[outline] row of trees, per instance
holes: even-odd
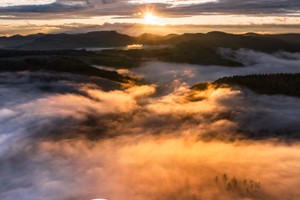
[[[242,76],[234,76],[221,78],[212,83],[219,87],[225,84],[232,85],[237,85],[246,87],[258,93],[263,94],[270,94],[268,95],[280,94],[300,97],[300,73],[292,74],[282,73],[277,74],[257,74]]]
[[[239,179],[234,176],[235,177],[230,177],[226,174],[224,174],[220,176],[215,176],[214,181],[215,179],[215,183],[219,189],[220,190],[230,192],[242,197],[253,196],[259,196],[262,194],[262,190],[261,183],[250,179]]]

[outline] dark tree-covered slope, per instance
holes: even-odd
[[[118,82],[128,82],[132,78],[118,74],[116,71],[110,71],[98,69],[93,67],[87,63],[73,57],[53,56],[48,56],[50,57],[44,56],[44,57],[40,56],[38,57],[29,57],[10,59],[0,59],[0,72],[5,72],[24,71],[28,70],[29,71],[35,71],[42,70],[60,72],[65,72],[83,75],[91,76],[95,76],[107,79]]]
[[[291,96],[300,97],[300,73],[294,74],[286,74],[280,73],[282,74],[257,74],[242,76],[238,76],[224,77],[217,80],[212,83],[214,87],[228,86],[232,86],[236,85],[240,86],[245,87],[257,93],[261,94],[265,94],[272,95],[279,94]],[[207,88],[209,84],[207,83],[199,83],[201,84],[194,85],[191,89],[202,90]]]

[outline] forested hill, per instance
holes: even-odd
[[[126,83],[134,80],[127,76],[119,74],[115,71],[106,70],[100,69],[94,67],[89,63],[75,57],[57,56],[48,56],[28,57],[20,57],[9,59],[0,59],[0,72],[8,72],[31,71],[42,71],[40,70],[47,71],[58,72],[62,73],[65,72],[69,73],[82,75],[99,77],[113,81],[121,83]]]
[[[144,34],[138,37],[134,37],[119,33],[115,31],[96,31],[98,32],[93,32],[77,34],[41,34],[24,36],[0,37],[0,48],[5,49],[41,50],[66,49],[98,47],[113,47],[124,46],[135,43],[153,45],[179,45],[184,48],[192,48],[196,46],[206,48],[216,48],[220,47],[236,49],[245,48],[267,52],[273,52],[281,50],[293,52],[300,52],[300,34],[265,35],[255,34],[230,34],[216,31],[205,34],[199,33],[192,34],[188,33],[180,35],[172,34],[164,36],[149,34]]]
[[[261,94],[265,94],[272,95],[279,94],[291,96],[300,97],[300,73],[295,74],[257,74],[242,76],[238,76],[224,77],[217,80],[212,83],[215,87],[230,86],[238,85],[239,86],[245,87],[257,93]],[[195,85],[191,88],[197,90],[202,90],[207,88],[209,84],[205,83],[201,83],[199,84]]]

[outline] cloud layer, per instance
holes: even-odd
[[[0,23],[2,28],[0,28],[0,34],[29,34],[42,32],[44,33],[63,32],[71,26],[78,32],[82,31],[88,26],[98,26],[98,29],[105,28],[100,26],[106,23],[116,24],[112,28],[118,30],[125,26],[129,23],[134,24],[129,31],[125,32],[135,35],[147,32],[163,34],[193,32],[205,32],[218,30],[222,30],[236,33],[244,32],[277,33],[298,32],[300,6],[298,0],[248,0],[244,1],[232,0],[188,0],[176,1],[170,0],[160,1],[140,0],[142,1],[127,0],[36,0],[9,1],[4,0],[0,2]],[[151,12],[157,17],[152,23],[158,25],[155,29],[144,20],[144,16],[147,12]],[[134,26],[137,24],[148,24],[146,28]],[[173,25],[177,27],[170,27],[163,25]],[[202,27],[195,27],[198,25],[202,25]]]
[[[186,72],[184,76],[179,76],[179,65],[169,66],[163,63],[156,63],[160,68],[162,79],[153,79],[147,65],[139,71],[149,81],[149,85],[128,85],[109,87],[112,83],[97,78],[42,72],[0,73],[0,107],[0,114],[0,199],[7,200],[19,199],[28,200],[49,199],[53,200],[70,199],[92,199],[96,198],[146,200],[160,199],[165,200],[198,199],[219,200],[242,199],[288,199],[295,200],[300,198],[299,189],[300,145],[298,141],[300,112],[300,99],[284,96],[257,95],[245,89],[237,88],[210,88],[204,91],[191,91],[188,84],[194,82],[193,75],[197,75],[197,67],[207,76],[212,73],[211,79],[215,77],[214,70],[221,70],[215,66],[190,66],[195,70]],[[299,54],[280,53],[272,55],[244,50],[233,52],[224,52],[249,65],[243,70],[251,74],[255,68],[259,73],[272,68],[266,63],[278,63],[274,70],[298,70]],[[278,136],[289,132],[289,140],[280,141]],[[205,76],[199,76],[199,81],[207,80]],[[203,70],[211,67],[212,71]]]
[[[184,64],[157,62],[148,62],[142,67],[135,70],[134,72],[143,76],[149,81],[160,85],[169,84],[174,81],[174,79],[187,83],[191,86],[198,82],[214,81],[220,77],[238,75],[273,73],[298,73],[300,70],[299,61],[300,63],[300,54],[298,53],[279,52],[275,54],[269,54],[246,49],[235,50],[225,49],[219,49],[220,54],[227,58],[235,60],[243,64],[245,66],[237,67],[213,66],[207,66]]]
[[[9,3],[6,1],[0,2],[1,8],[0,7],[1,12],[36,12],[40,13],[47,12],[55,12],[76,11],[78,15],[88,15],[92,16],[103,15],[131,15],[136,12],[136,9],[150,4],[159,12],[171,15],[179,16],[198,15],[202,13],[205,14],[209,13],[214,14],[214,13],[233,14],[254,14],[271,15],[294,14],[298,12],[300,8],[300,3],[296,0],[266,0],[262,1],[254,0],[240,1],[236,0],[204,1],[147,1],[105,0],[100,1],[90,0],[74,0],[70,1],[62,0],[56,0],[55,2],[51,1],[27,1],[18,2],[10,1]],[[78,12],[80,9],[82,13]],[[131,12],[134,10],[135,8],[135,12]]]

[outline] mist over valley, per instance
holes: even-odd
[[[50,35],[20,36],[24,42],[10,38],[0,38],[0,120],[0,200],[49,200],[105,199],[114,200],[176,200],[191,199],[222,200],[243,199],[264,200],[299,199],[300,137],[300,45],[297,33],[291,37],[287,35],[231,34],[216,32],[205,34],[191,34],[160,36],[146,34],[139,37],[132,37],[112,31],[71,35],[66,34]],[[154,48],[114,48],[133,44],[148,45]]]

